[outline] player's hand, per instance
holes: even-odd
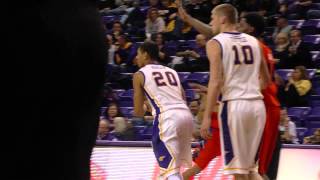
[[[187,22],[188,22],[188,21],[190,18],[190,16],[181,5],[180,7],[179,5],[178,10],[178,15],[182,21]]]
[[[175,4],[179,7],[182,7],[182,1],[180,0],[175,0]]]
[[[196,92],[203,93],[207,93],[207,87],[197,83],[188,83],[189,87],[190,87],[196,91]]]
[[[290,76],[288,79],[288,83],[290,84],[294,84],[294,81],[292,77]]]
[[[210,131],[211,119],[209,118],[205,118],[204,116],[204,118],[201,125],[200,133],[202,138],[205,139],[211,139],[212,135]]]

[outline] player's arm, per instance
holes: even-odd
[[[143,89],[144,77],[142,73],[141,72],[137,72],[133,75],[133,79],[134,97],[134,115],[135,117],[139,117],[143,118],[144,116],[143,103],[144,105],[144,94]]]
[[[271,78],[268,68],[266,60],[264,56],[264,53],[262,47],[260,46],[261,57],[260,72],[260,79],[261,89],[265,89],[268,85],[270,82],[271,84]]]
[[[207,42],[206,50],[210,64],[210,77],[208,86],[207,97],[206,105],[204,113],[203,121],[201,127],[201,136],[205,139],[210,138],[211,134],[209,131],[210,126],[211,122],[211,113],[213,108],[217,105],[216,102],[218,101],[218,97],[220,93],[220,88],[222,81],[222,74],[221,49],[219,43],[215,40],[211,40]]]
[[[208,25],[200,21],[195,18],[194,18],[188,14],[185,10],[182,5],[182,0],[176,0],[176,4],[178,5],[178,14],[181,19],[189,24],[199,32],[202,34],[203,34],[209,39],[215,35],[212,32],[210,25]]]

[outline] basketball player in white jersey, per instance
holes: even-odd
[[[176,71],[167,67],[157,64],[159,51],[157,45],[152,42],[145,42],[138,48],[137,61],[140,70],[134,74],[133,80],[134,92],[134,111],[136,117],[144,117],[143,108],[144,96],[147,98],[152,106],[152,113],[154,118],[152,144],[155,155],[156,158],[160,167],[160,179],[177,180],[182,180],[182,177],[180,173],[180,166],[185,162],[187,166],[191,166],[192,161],[191,148],[191,142],[193,125],[191,112],[186,104],[184,96],[184,91],[180,83],[179,77]]]
[[[210,138],[210,131],[209,133],[211,109],[217,101],[218,95],[222,94],[223,105],[220,109],[219,126],[220,125],[222,153],[224,160],[224,174],[234,174],[236,180],[241,179],[261,179],[256,170],[256,161],[255,159],[264,128],[266,116],[265,107],[262,99],[261,88],[265,86],[269,83],[270,79],[265,61],[263,58],[259,43],[253,36],[242,33],[236,31],[237,15],[237,11],[231,4],[222,4],[213,9],[210,23],[213,34],[217,34],[207,44],[207,54],[210,61],[210,77],[208,89],[208,98],[202,126],[201,127],[201,134],[203,138]]]

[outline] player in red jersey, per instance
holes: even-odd
[[[188,180],[193,176],[197,174],[201,171],[206,168],[206,167],[210,162],[210,161],[216,157],[221,155],[220,144],[220,140],[218,120],[218,115],[217,113],[218,109],[213,109],[213,111],[211,115],[211,129],[212,135],[211,133],[211,138],[206,140],[204,146],[200,151],[198,156],[196,157],[194,161],[194,165],[183,173],[183,179]],[[206,93],[207,91],[207,87],[200,85],[201,84],[190,83],[190,87],[197,90],[200,93]],[[202,97],[202,104],[205,104],[204,99],[206,98]]]

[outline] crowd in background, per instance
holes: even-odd
[[[196,32],[190,25],[179,18],[177,4],[172,0],[100,0],[100,12],[103,17],[114,18],[106,21],[105,26],[108,58],[108,72],[110,76],[109,82],[117,82],[118,86],[113,89],[132,89],[131,76],[124,73],[135,73],[138,69],[135,58],[139,43],[147,39],[155,41],[159,48],[159,63],[172,68],[179,72],[196,72],[209,70],[209,64],[205,49],[207,40],[205,36]],[[320,6],[316,7],[316,1],[308,0],[263,0],[259,1],[253,0],[185,0],[182,5],[192,17],[206,23],[210,22],[211,11],[214,7],[222,3],[232,3],[238,10],[241,16],[248,12],[256,12],[264,16],[267,27],[274,27],[265,31],[264,38],[265,42],[272,48],[277,69],[295,69],[287,81],[278,76],[274,76],[279,89],[278,96],[282,107],[280,127],[281,139],[283,143],[292,143],[319,144],[319,129],[314,131],[314,135],[306,137],[302,143],[297,138],[296,125],[288,117],[286,108],[301,106],[309,106],[308,97],[313,92],[312,83],[309,78],[306,69],[319,68],[312,60],[310,52],[312,48],[303,42],[303,31],[288,24],[288,20],[299,19],[320,19]],[[102,113],[97,139],[108,140],[137,140],[137,130],[133,128],[134,124],[122,113],[117,103],[118,97],[113,93],[109,86],[105,93],[105,101],[102,106],[108,107]],[[188,102],[191,111],[194,116],[194,140],[201,140],[199,132],[204,106],[205,95],[200,93]],[[145,101],[145,122],[138,125],[152,126],[152,118],[150,105]],[[189,46],[177,47],[176,44],[189,41]]]

